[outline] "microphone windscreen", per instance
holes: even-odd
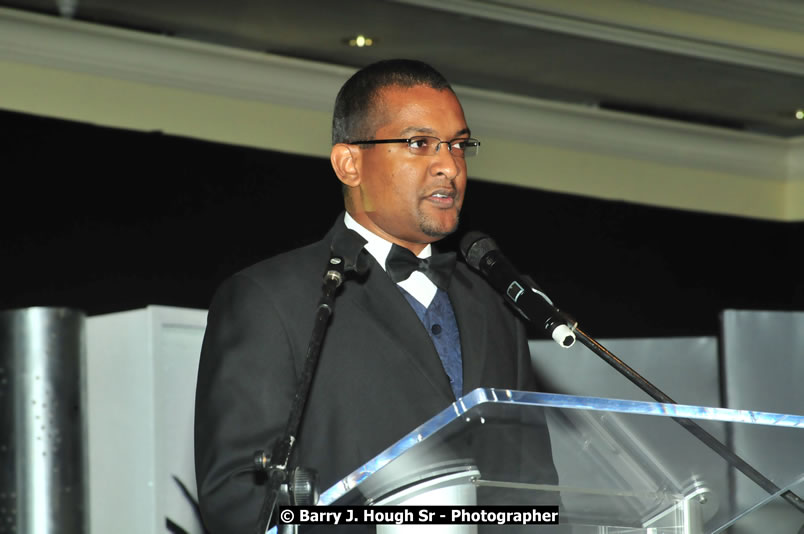
[[[488,235],[476,231],[472,231],[463,236],[460,243],[460,249],[464,257],[467,264],[474,269],[479,269],[480,261],[488,252],[499,249],[496,244]]]

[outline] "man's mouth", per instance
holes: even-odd
[[[456,195],[455,191],[439,190],[430,194],[426,199],[435,204],[441,207],[452,207],[454,204]]]

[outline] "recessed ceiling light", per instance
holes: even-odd
[[[356,36],[344,39],[345,43],[352,47],[368,47],[373,46],[375,40],[371,38],[361,34]]]

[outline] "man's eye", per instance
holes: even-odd
[[[409,143],[409,147],[416,149],[422,149],[427,147],[428,145],[428,140],[425,138],[417,138],[415,139],[411,139]]]
[[[461,139],[457,140],[453,140],[451,145],[453,149],[456,149],[463,150],[467,147],[468,141],[469,140],[464,139]]]

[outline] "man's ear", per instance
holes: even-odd
[[[360,184],[359,160],[360,156],[360,150],[356,147],[348,145],[344,143],[338,143],[333,146],[331,152],[331,164],[339,180],[345,185],[349,187],[354,187]]]

